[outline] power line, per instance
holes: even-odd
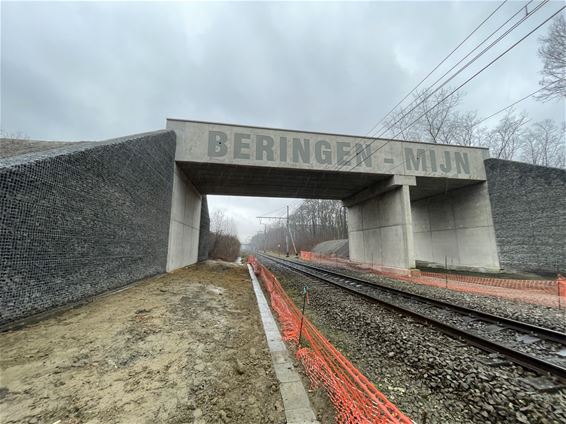
[[[563,10],[566,6],[565,5],[537,26],[524,36],[500,54],[490,62],[474,74],[455,89],[446,96],[424,112],[410,124],[406,129],[410,128],[413,125],[424,116],[433,109],[439,105],[451,96],[457,91],[485,70],[511,50],[531,35],[543,25]],[[401,133],[397,133],[394,137],[395,138]]]
[[[404,97],[382,118],[367,132],[365,137],[358,137],[356,141],[359,141],[365,138],[377,129],[378,125],[380,124],[404,101],[425,81],[443,64],[470,38],[495,14],[498,10],[506,4],[508,0],[504,0],[501,4],[494,9],[483,21],[474,28],[472,32],[465,37],[450,53],[446,56]],[[354,158],[359,155],[359,152],[349,159],[344,159],[342,164],[338,163],[332,166],[331,171],[339,171]],[[527,5],[533,1],[535,0],[530,0]],[[373,140],[370,144],[370,147],[373,143]],[[524,5],[519,11],[524,7]],[[518,13],[517,12],[513,17]]]
[[[563,6],[542,22],[512,45],[500,54],[494,59],[474,74],[455,89],[446,96],[424,112],[407,126],[405,130],[411,127],[430,111],[439,105],[472,80],[498,60],[515,47],[531,35],[551,19],[559,13],[566,8],[566,6]],[[382,146],[375,150],[368,155],[366,159],[373,156]],[[349,169],[350,171],[359,165],[355,165]],[[400,133],[400,132],[393,136],[393,138],[397,137]]]
[[[551,0],[544,0],[531,11],[514,24],[483,50],[479,53],[447,80],[444,82],[431,93],[422,100],[410,110],[384,131],[383,131],[377,136],[380,136],[390,129],[404,117],[406,116],[443,87],[484,54],[492,48],[521,24],[548,3]],[[519,13],[521,12],[524,7],[520,9],[503,24],[488,36],[463,58],[432,84],[425,92],[429,90],[475,51],[486,41],[490,38],[509,22],[512,19]]]
[[[550,0],[545,0],[514,24],[481,52],[474,57],[453,75],[433,91],[419,101],[414,106],[393,123],[383,130],[378,133],[369,144],[370,147],[383,135],[390,129],[410,113],[427,100],[458,75],[498,43],[527,19],[545,5]],[[425,90],[426,93],[474,52],[516,16],[523,11],[524,8],[534,0],[530,0],[525,6],[521,6],[514,14],[495,30],[486,37],[473,49]],[[352,158],[345,160],[343,164],[336,170],[339,171],[353,159],[361,153],[357,152]],[[387,141],[384,145],[380,146],[378,150],[386,146],[391,141]],[[406,107],[409,108],[413,102]],[[396,138],[398,134],[393,137],[391,138]],[[399,134],[403,132],[402,129]]]
[[[286,206],[286,205],[282,207],[280,207],[270,212],[262,214],[262,215],[267,216],[268,216],[274,213],[279,211],[280,210],[285,208]]]
[[[506,110],[527,99],[533,96],[548,87],[545,86],[540,88],[524,97],[505,107],[490,115],[474,124],[474,126],[476,126],[480,124]]]
[[[392,128],[410,113],[436,93],[453,79],[508,35],[528,18],[549,2],[549,0],[545,0],[536,7],[508,29],[482,51],[469,61],[453,75],[445,81],[433,91],[420,100],[415,105],[387,128],[381,131],[376,137],[376,139],[383,135]],[[523,6],[505,22],[483,40],[472,50],[439,78],[430,86],[425,90],[425,94],[428,91],[450,72],[488,40],[509,22],[519,13],[522,11],[525,6]],[[405,130],[410,128],[411,124],[391,138],[395,138]],[[439,104],[446,99],[443,99]],[[381,148],[386,145],[379,147]],[[374,143],[372,142],[370,146]]]
[[[534,9],[528,13],[515,24],[496,40],[480,53],[466,64],[451,77],[445,81],[435,90],[427,96],[405,114],[397,121],[379,134],[370,138],[371,141],[366,146],[354,153],[349,154],[350,158],[345,158],[340,162],[328,169],[334,172],[338,172],[346,166],[351,164],[353,160],[373,145],[378,140],[380,136],[391,128],[413,110],[425,101],[450,81],[474,62],[513,30],[520,24],[547,3],[550,0],[545,0]],[[383,118],[373,127],[375,128],[408,97],[437,69],[456,51],[488,20],[507,2],[504,1],[491,13],[455,48],[415,87]],[[467,58],[514,18],[534,0],[529,0],[526,6],[522,6],[516,12],[494,31],[485,38],[474,48],[425,90],[425,94],[428,91]],[[352,166],[349,170],[350,171],[363,163],[376,152],[372,152],[356,165]],[[388,140],[376,150],[379,150],[387,146],[392,140]],[[360,136],[357,140],[361,140]]]
[[[503,108],[483,119],[473,124],[473,126],[476,126],[504,111],[529,98],[548,87],[549,86],[545,86],[520,99],[509,105],[504,108]],[[399,164],[389,169],[389,171],[393,171],[392,170],[397,168],[402,165],[404,165],[403,161],[402,163]],[[526,124],[531,121],[530,120],[530,119],[521,124],[521,126]],[[418,154],[417,157],[418,159]]]
[[[425,81],[443,64],[474,34],[505,4],[506,4],[508,0],[505,0],[494,10],[467,36],[439,63],[408,93],[383,117],[377,122],[369,132],[369,133],[373,132],[376,127],[380,124],[401,104]],[[530,3],[534,0],[530,0],[529,3]]]
[[[262,216],[268,216],[274,214],[274,213],[284,209],[292,204],[296,202],[296,200],[292,202],[289,205],[285,205],[274,210],[270,212],[262,214]],[[299,201],[302,201],[302,199],[299,199]]]
[[[295,207],[301,203],[304,199],[297,199],[288,204],[278,208],[268,213],[265,213],[260,217],[265,218],[280,218],[278,217],[272,217],[268,216],[271,215],[278,211],[283,210],[287,207],[291,208]]]

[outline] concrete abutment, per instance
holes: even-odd
[[[415,256],[418,263],[426,266],[443,267],[447,265],[450,269],[473,270],[487,272],[498,272],[500,267],[499,262],[489,196],[486,182],[450,191],[446,193],[415,201],[411,203],[415,248]]]
[[[171,205],[171,212],[167,256],[167,272],[189,265],[196,263],[199,259],[199,243],[201,228],[201,210],[203,203],[203,197],[197,190],[189,180],[182,169],[175,163]]]
[[[361,196],[359,194],[343,201],[348,210],[348,225],[351,260],[371,265],[384,271],[405,272],[418,264],[433,267],[443,267],[447,265],[452,269],[467,269],[493,272],[499,270],[499,262],[488,191],[486,182],[452,190],[446,193],[415,200],[411,199],[410,188],[416,186],[415,180],[392,178],[385,182],[381,182]]]

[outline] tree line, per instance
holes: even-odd
[[[341,201],[314,199],[306,199],[289,215],[289,231],[287,231],[287,224],[285,218],[266,226],[263,233],[259,233],[252,237],[250,243],[253,249],[261,250],[265,249],[276,252],[286,253],[287,245],[291,254],[295,254],[295,247],[297,251],[310,250],[317,244],[324,241],[347,238],[347,228],[346,211],[343,207]]]

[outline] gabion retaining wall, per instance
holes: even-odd
[[[562,273],[566,272],[566,170],[532,165],[523,163],[488,158],[485,163],[497,244],[501,266],[506,269],[548,273],[555,273],[558,267]]]
[[[167,253],[175,147],[175,134],[171,131],[159,131],[100,142],[73,144],[52,150],[0,159],[0,324],[2,324],[113,289],[154,274],[165,272]]]

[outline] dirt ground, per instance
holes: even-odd
[[[285,419],[278,384],[274,374],[247,268],[224,263],[209,262],[150,279],[123,291],[99,298],[87,305],[74,309],[19,330],[0,334],[1,357],[0,362],[0,422],[5,423],[234,423],[284,423]]]

